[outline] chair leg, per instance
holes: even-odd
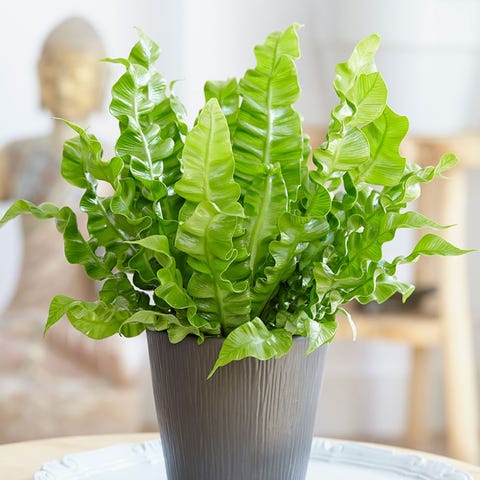
[[[429,388],[429,374],[430,352],[429,348],[415,347],[412,350],[412,361],[410,387],[409,404],[408,419],[406,437],[407,446],[411,448],[422,450],[428,450],[429,430],[429,398],[428,394]]]
[[[443,336],[445,405],[447,437],[450,455],[466,462],[476,463],[480,460],[479,409],[473,337],[473,326],[469,301],[469,291],[472,287],[468,282],[466,256],[442,258],[440,272],[441,279],[439,293],[439,310],[442,316]],[[440,222],[449,225],[455,217],[461,226],[467,224],[465,217],[466,208],[467,176],[465,172],[460,171],[448,178],[448,187],[444,191],[444,208]],[[445,232],[445,239],[457,245],[465,245],[466,228],[454,227]]]
[[[472,330],[465,324],[468,322],[461,322],[453,337],[445,339],[444,358],[444,379],[447,439],[450,456],[466,462],[476,464],[480,461],[479,422],[479,405],[478,401],[474,352],[472,342],[472,337],[467,333]]]

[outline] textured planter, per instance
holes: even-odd
[[[250,358],[224,366],[208,381],[207,376],[214,363],[222,343],[223,339],[208,339],[200,347],[193,336],[176,345],[169,343],[167,334],[148,331],[148,342],[157,415],[169,480],[305,480],[314,426],[314,420],[323,371],[326,347],[322,347],[308,356],[304,354],[308,343],[302,338],[296,339],[288,355],[277,360],[261,361]]]

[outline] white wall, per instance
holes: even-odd
[[[67,16],[80,15],[88,19],[103,37],[108,57],[125,56],[136,39],[134,25],[141,28],[159,43],[162,49],[160,69],[168,78],[181,80],[176,86],[193,118],[200,107],[203,96],[203,84],[208,79],[218,79],[242,75],[244,71],[254,65],[253,46],[262,42],[271,31],[285,28],[293,22],[304,23],[304,27],[300,32],[302,47],[302,58],[299,63],[300,76],[304,94],[298,106],[308,123],[322,124],[329,120],[318,118],[318,92],[312,100],[311,91],[319,88],[314,83],[311,44],[313,24],[309,21],[309,8],[307,0],[292,2],[288,0],[265,0],[261,2],[250,0],[240,2],[229,0],[179,0],[175,2],[164,0],[139,0],[132,2],[121,0],[68,0],[45,0],[41,2],[19,0],[6,8],[2,5],[0,19],[0,57],[2,68],[0,79],[0,119],[2,126],[0,130],[0,145],[13,139],[47,131],[51,124],[47,114],[39,109],[36,65],[42,42],[51,29]],[[112,135],[114,121],[108,121],[109,128],[104,126],[107,120],[103,117],[92,120],[92,125]],[[333,80],[333,72],[328,72],[329,77]]]
[[[125,56],[136,39],[134,25],[141,28],[159,43],[162,49],[160,69],[168,78],[181,80],[175,88],[183,98],[192,118],[200,107],[203,96],[203,85],[206,80],[242,75],[244,71],[254,65],[253,46],[262,42],[270,31],[284,28],[293,22],[306,23],[301,32],[303,56],[309,56],[311,28],[308,24],[306,1],[294,2],[287,0],[255,2],[251,0],[241,2],[216,0],[197,1],[193,0],[179,0],[175,2],[164,0],[139,0],[132,2],[121,0],[68,0],[47,0],[40,2],[21,0],[0,8],[0,59],[2,66],[0,81],[0,123],[0,145],[10,140],[48,131],[51,123],[47,113],[40,110],[36,70],[36,65],[42,42],[51,29],[67,16],[80,15],[88,19],[103,37],[108,57]],[[91,121],[92,127],[105,136],[114,134],[114,122],[104,116],[98,116]],[[299,105],[309,122],[316,120],[315,103],[304,101]],[[310,81],[309,66],[303,58],[300,64],[300,73],[307,85]],[[121,71],[120,67],[112,66],[117,73]],[[273,11],[275,15],[265,13]]]
[[[203,84],[208,79],[221,79],[231,77],[241,77],[246,70],[256,65],[252,47],[264,41],[268,34],[276,30],[281,30],[293,23],[299,23],[305,25],[299,32],[302,54],[302,58],[299,62],[299,74],[303,95],[298,107],[309,123],[327,123],[328,117],[324,122],[318,121],[318,113],[316,109],[319,100],[308,93],[311,89],[313,66],[311,60],[312,30],[313,26],[309,19],[309,2],[304,0],[293,2],[289,0],[245,0],[241,1],[207,0],[200,2],[193,0],[185,0],[184,46],[186,44],[185,59],[185,90],[188,105],[192,107],[192,112],[196,112],[200,107],[203,96]],[[334,72],[330,72],[332,80]]]
[[[480,97],[474,94],[480,78],[480,62],[478,58],[480,47],[480,32],[477,25],[480,15],[480,3],[476,0],[404,0],[400,2],[395,0],[312,0],[312,18],[316,25],[315,36],[318,58],[317,65],[331,70],[340,59],[347,56],[356,42],[367,35],[377,32],[381,37],[381,46],[375,58],[389,88],[389,102],[393,109],[410,117],[410,132],[431,135],[449,134],[479,125]],[[326,87],[322,73],[318,70],[321,76],[321,85]]]
[[[36,65],[43,40],[54,26],[70,15],[81,16],[90,21],[103,38],[107,55],[111,57],[126,56],[137,37],[134,27],[138,26],[155,38],[164,46],[165,53],[162,59],[162,66],[167,74],[176,75],[182,64],[182,45],[176,41],[175,36],[179,39],[182,23],[182,2],[137,0],[133,2],[122,0],[45,0],[38,2],[27,0],[20,0],[8,3],[8,8],[4,1],[0,9],[0,60],[1,64],[0,87],[0,145],[15,138],[27,137],[48,131],[51,125],[48,113],[39,110],[39,98],[36,71]],[[112,132],[115,122],[106,120],[107,115],[100,115],[92,121],[92,126],[96,127],[106,134]]]

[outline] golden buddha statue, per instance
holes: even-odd
[[[61,294],[90,301],[97,297],[95,283],[87,277],[82,267],[68,264],[63,254],[63,238],[56,230],[54,220],[41,221],[27,215],[22,217],[17,233],[23,232],[23,243],[22,266],[13,298],[0,316],[0,377],[0,441],[16,441],[51,436],[140,430],[141,426],[142,396],[140,386],[132,381],[134,370],[125,359],[129,357],[122,348],[122,338],[114,337],[98,342],[85,337],[62,321],[42,339],[42,333],[48,313],[49,304],[54,295]],[[75,18],[65,21],[53,30],[45,41],[38,64],[42,107],[54,117],[61,117],[87,128],[89,116],[102,104],[107,65],[97,60],[105,55],[100,39],[91,26],[83,20]],[[49,135],[12,142],[0,150],[0,199],[26,198],[35,202],[52,201],[60,205],[69,204],[74,210],[82,192],[61,179],[60,170],[63,142],[76,134],[61,121],[54,120]],[[12,240],[3,242],[11,248],[0,250],[0,254],[12,256]],[[125,408],[136,414],[126,416],[122,414]],[[0,231],[0,241],[5,238],[6,228]],[[84,219],[80,214],[79,223]]]
[[[51,113],[53,117],[62,118],[84,126],[92,113],[101,107],[104,90],[106,66],[98,60],[105,55],[102,43],[96,31],[82,18],[70,18],[59,25],[50,33],[44,43],[38,64],[38,74],[42,107]],[[46,136],[16,141],[6,146],[0,153],[0,199],[24,198],[37,202],[56,200],[60,189],[65,189],[65,182],[60,182],[61,187],[56,184],[60,177],[60,166],[63,142],[74,135],[72,130],[61,121],[54,119],[52,131]]]
[[[70,18],[58,25],[45,40],[38,63],[38,74],[41,97],[41,106],[55,117],[63,118],[85,127],[91,114],[102,105],[107,66],[98,60],[104,57],[103,45],[98,35],[91,25],[81,18]],[[40,221],[26,215],[22,220],[24,236],[23,266],[16,294],[4,316],[24,315],[27,310],[35,310],[44,321],[49,302],[53,295],[60,293],[86,299],[92,296],[94,282],[88,281],[81,267],[68,265],[63,255],[63,240],[55,228],[53,221]],[[72,206],[78,205],[80,191],[69,185],[61,178],[60,171],[63,143],[76,134],[63,121],[52,119],[52,131],[46,136],[19,140],[6,145],[0,152],[0,199],[11,199],[24,198],[37,203],[48,201]]]

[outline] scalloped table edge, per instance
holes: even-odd
[[[379,446],[372,444],[314,438],[312,446],[311,458],[322,462],[364,467],[382,472],[402,474],[407,474],[413,478],[421,478],[427,480],[474,480],[473,476],[465,471],[458,470],[454,460],[442,457],[431,456],[422,452],[417,452],[399,449],[395,447]],[[140,443],[123,443],[85,452],[68,454],[61,459],[48,462],[34,475],[34,480],[50,480],[66,478],[70,475],[78,474],[87,477],[90,471],[97,474],[106,473],[113,469],[124,468],[141,463],[159,463],[163,461],[163,457],[160,439],[154,439]],[[101,450],[102,462],[98,462],[98,450]]]

